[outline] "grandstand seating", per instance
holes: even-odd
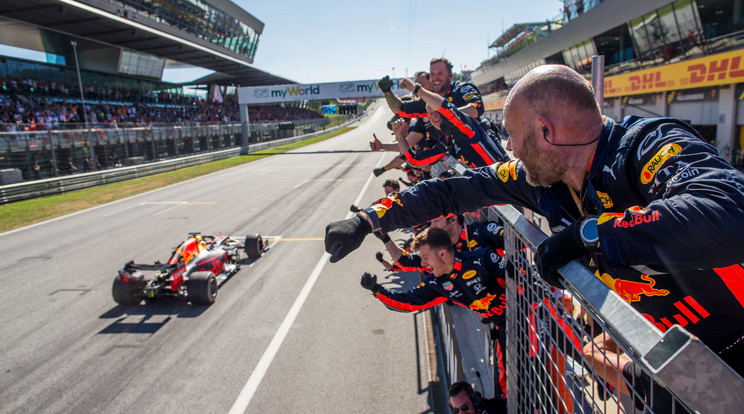
[[[240,122],[238,104],[233,102],[219,103],[206,101],[200,98],[162,91],[158,92],[150,91],[146,92],[110,87],[87,86],[84,90],[88,124],[97,128],[146,126],[167,124],[172,125],[193,125]],[[65,129],[81,127],[86,121],[79,109],[82,105],[79,91],[74,85],[34,79],[10,79],[0,78],[0,123],[3,131]],[[323,118],[322,114],[309,109],[293,106],[263,105],[249,109],[250,122],[274,122]]]

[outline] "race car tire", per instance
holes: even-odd
[[[245,244],[245,252],[249,259],[256,259],[262,256],[264,249],[264,243],[262,238],[260,234],[256,234],[255,236],[246,236],[244,246]]]
[[[189,299],[194,305],[209,305],[215,302],[218,288],[216,278],[211,272],[195,272],[191,274],[187,283],[187,291]]]
[[[120,305],[125,306],[134,306],[141,303],[143,296],[141,293],[141,289],[132,282],[125,284],[122,282],[121,277],[117,275],[114,280],[112,288],[112,295],[115,302]]]

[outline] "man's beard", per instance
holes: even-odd
[[[523,145],[518,158],[522,161],[526,174],[526,179],[528,183],[534,186],[548,187],[560,181],[567,169],[566,159],[556,154],[551,154],[545,151],[541,152],[537,149],[537,139],[536,135],[528,135]]]
[[[441,95],[447,92],[447,91],[451,85],[451,77],[449,81],[446,80],[440,85],[437,90],[433,90],[431,91],[435,93]]]

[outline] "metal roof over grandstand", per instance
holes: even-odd
[[[522,23],[516,24],[511,27],[492,43],[489,47],[502,47],[509,43],[513,39],[523,32],[527,30],[532,30],[533,28],[542,26],[546,25],[546,22],[537,22],[533,23]]]
[[[87,50],[91,53],[102,53],[95,48],[105,49],[105,45],[138,51],[177,62],[213,70],[221,74],[218,78],[233,79],[223,83],[235,85],[261,85],[295,83],[288,80],[260,70],[252,66],[249,58],[174,27],[159,23],[153,19],[141,17],[135,21],[117,16],[118,9],[115,3],[90,0],[2,0],[0,6],[0,36],[5,44],[64,55],[69,46],[69,38],[78,40],[80,50]],[[224,0],[209,0],[210,3],[237,18],[254,26],[259,32],[263,30],[263,23],[230,1]]]
[[[211,85],[213,84],[227,86],[264,86],[273,85],[294,84],[298,83],[271,74],[266,72],[255,71],[251,72],[249,71],[237,76],[232,76],[221,73],[214,73],[192,81],[184,83],[184,85]]]

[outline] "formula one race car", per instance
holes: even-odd
[[[207,305],[215,301],[218,287],[238,271],[242,263],[241,250],[252,260],[258,258],[269,249],[260,234],[243,238],[235,238],[225,235],[203,235],[199,233],[190,233],[188,237],[175,249],[167,263],[139,264],[130,261],[118,273],[113,282],[112,292],[115,303],[126,306],[137,305],[144,299],[150,300],[164,296],[186,297],[192,304]]]

